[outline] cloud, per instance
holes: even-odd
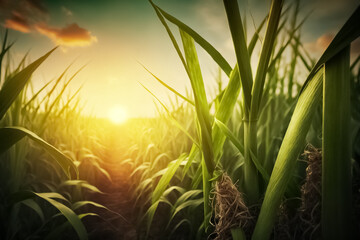
[[[321,18],[326,18],[330,17],[335,18],[339,16],[344,16],[344,14],[347,15],[355,10],[353,7],[356,7],[358,4],[358,0],[340,0],[342,1],[336,0],[319,0],[315,1],[311,0],[303,0],[302,3],[305,6],[310,9],[314,9],[316,14],[315,15],[316,17]]]
[[[330,43],[333,39],[335,35],[331,32],[327,32],[329,33],[326,33],[317,38],[316,40],[312,42],[308,42],[304,43],[305,50],[306,49],[307,49],[309,53],[315,57],[319,57],[329,45]]]
[[[48,12],[48,11],[43,4],[41,0],[26,0],[24,1],[28,6],[27,5],[28,9],[30,6],[30,8],[38,10],[38,11],[44,13],[42,14],[47,14]]]
[[[12,14],[11,18],[7,19],[5,19],[5,24],[3,25],[7,28],[13,29],[24,33],[28,33],[31,31],[31,27],[30,24],[22,15],[15,11],[13,11]]]
[[[88,30],[80,27],[75,23],[70,24],[63,28],[59,28],[51,27],[43,23],[35,25],[35,29],[40,33],[50,38],[57,44],[65,46],[87,46],[93,43],[93,42],[97,42],[97,38],[91,34]]]
[[[69,16],[73,16],[73,12],[67,8],[63,6],[61,8],[62,11],[65,15],[71,17]]]
[[[36,22],[41,21],[46,21],[49,17],[48,11],[40,1],[36,0],[20,0],[16,1],[10,0],[0,0],[0,17],[2,21],[11,20],[17,23],[22,23],[26,22],[29,26]]]
[[[200,34],[213,44],[217,42],[216,48],[221,52],[232,56],[233,49],[233,45],[232,40],[228,26],[226,15],[224,10],[222,13],[223,5],[222,1],[214,0],[199,0],[195,5],[195,13],[194,15],[199,17],[199,21],[202,21],[202,29],[199,28],[199,34]],[[198,29],[194,26],[195,30]]]
[[[205,22],[205,26],[210,30],[216,32],[214,33],[218,33],[222,32],[227,29],[227,20],[225,15],[223,14],[219,14],[219,9],[221,9],[222,5],[222,3],[216,0],[205,0],[198,2],[195,6],[196,12],[201,18]]]
[[[313,42],[305,43],[305,48],[313,55],[317,57],[321,55],[320,54],[324,52],[334,38],[335,36],[335,34],[331,32],[329,32],[322,35]],[[360,38],[356,40],[351,44],[351,54],[352,56],[360,54]]]
[[[333,39],[335,35],[332,33],[326,33],[321,36],[316,40],[316,44],[322,51],[326,49],[329,45]]]
[[[69,24],[64,27],[55,27],[48,24],[50,17],[49,11],[44,5],[42,0],[20,0],[16,1],[10,0],[0,0],[0,21],[3,22],[3,27],[26,33],[32,32],[41,34],[51,39],[55,44],[65,46],[88,46],[97,41],[97,38],[90,33],[90,31],[80,26],[76,23]],[[66,16],[70,17],[74,14],[68,9],[63,6],[61,10]]]

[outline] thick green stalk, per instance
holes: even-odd
[[[269,19],[262,48],[257,70],[253,88],[252,89],[251,110],[249,119],[253,121],[257,119],[259,112],[259,108],[261,101],[264,85],[269,63],[270,57],[273,51],[275,40],[277,36],[277,30],[281,14],[282,7],[283,3],[283,0],[273,0],[272,3],[269,16]]]
[[[252,204],[257,202],[259,197],[259,188],[257,172],[256,166],[254,164],[252,158],[252,154],[257,157],[257,126],[256,122],[244,121],[244,148],[245,152],[244,161],[245,162],[244,169],[245,167],[244,176],[244,181],[245,195],[246,193],[248,204]]]
[[[352,227],[351,210],[352,201],[351,194],[351,161],[350,116],[350,48],[348,45],[341,52],[325,63],[325,76],[323,92],[323,137],[322,141],[323,151],[322,180],[322,235],[323,239],[353,239],[351,225]]]
[[[244,131],[245,147],[245,190],[248,196],[249,203],[254,203],[258,200],[259,190],[257,174],[256,168],[253,163],[251,153],[257,158],[257,127],[258,117],[261,110],[260,107],[264,86],[270,58],[273,51],[274,45],[277,35],[277,31],[281,15],[283,0],[273,0],[269,14],[269,18],[260,57],[255,79],[252,90],[252,94],[250,112],[250,117],[245,119]]]
[[[204,212],[204,228],[205,232],[207,232],[210,225],[210,220],[212,212],[210,211],[212,211],[210,203],[210,198],[211,182],[209,181],[211,178],[208,171],[203,157],[202,162],[202,170],[203,196],[204,202],[203,206]]]
[[[323,76],[323,69],[320,69],[310,81],[300,96],[297,103],[289,125],[279,151],[270,179],[265,196],[252,238],[254,240],[260,240],[269,239],[276,217],[282,199],[286,189],[293,175],[293,171],[296,165],[297,158],[303,149],[304,148],[306,136],[311,124],[314,111],[321,99]]]
[[[243,90],[244,108],[244,116],[245,120],[244,135],[245,161],[245,193],[247,196],[249,204],[257,201],[258,197],[258,181],[256,168],[251,158],[251,150],[256,157],[257,152],[256,129],[256,123],[250,128],[249,118],[249,114],[251,103],[251,91],[253,84],[252,72],[251,68],[250,59],[247,48],[245,35],[238,4],[236,0],[224,0],[224,4],[232,37],[234,45],[237,60],[239,68],[240,78]]]
[[[245,104],[245,114],[247,117],[250,109],[251,101],[251,92],[253,81],[250,59],[248,52],[245,35],[238,4],[236,0],[224,0],[224,4],[228,20],[228,22],[232,37],[236,55],[243,91],[243,95]]]

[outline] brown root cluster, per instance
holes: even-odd
[[[236,228],[242,228],[246,233],[246,229],[249,229],[253,224],[253,218],[251,215],[249,210],[245,204],[242,194],[238,190],[228,175],[224,173],[221,178],[221,179],[217,181],[215,188],[215,201],[216,199],[215,208],[215,217],[216,221],[214,234],[216,240],[232,239],[231,234],[231,229]]]
[[[300,224],[303,239],[319,239],[321,235],[320,223],[321,221],[321,186],[322,164],[322,157],[321,150],[317,149],[310,145],[306,149],[304,154],[307,160],[308,166],[306,169],[306,178],[305,182],[302,186],[301,191],[302,204],[299,210],[299,214],[301,225]]]
[[[306,177],[302,186],[301,187],[301,198],[299,207],[294,211],[293,206],[298,204],[296,198],[292,199],[287,199],[283,201],[279,209],[278,216],[278,221],[275,227],[273,235],[273,239],[280,239],[278,240],[287,239],[321,239],[321,231],[320,227],[321,219],[321,185],[322,159],[321,150],[317,149],[310,145],[308,145],[304,152],[303,157],[307,164],[306,173]]]

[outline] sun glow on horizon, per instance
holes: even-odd
[[[121,106],[117,105],[115,106],[114,106],[108,110],[108,117],[113,123],[118,124],[124,123],[128,118],[126,110]]]

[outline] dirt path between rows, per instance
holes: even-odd
[[[86,226],[89,232],[89,239],[99,239],[120,240],[124,239],[128,240],[137,239],[136,226],[136,216],[133,203],[129,196],[129,191],[130,183],[129,174],[130,170],[125,168],[119,163],[121,159],[121,149],[114,149],[106,159],[106,164],[103,166],[110,175],[113,182],[106,180],[95,184],[105,194],[97,194],[91,197],[91,201],[94,201],[105,206],[113,212],[106,211],[106,210],[99,212],[99,215],[103,218],[94,217],[89,221],[86,222]]]

